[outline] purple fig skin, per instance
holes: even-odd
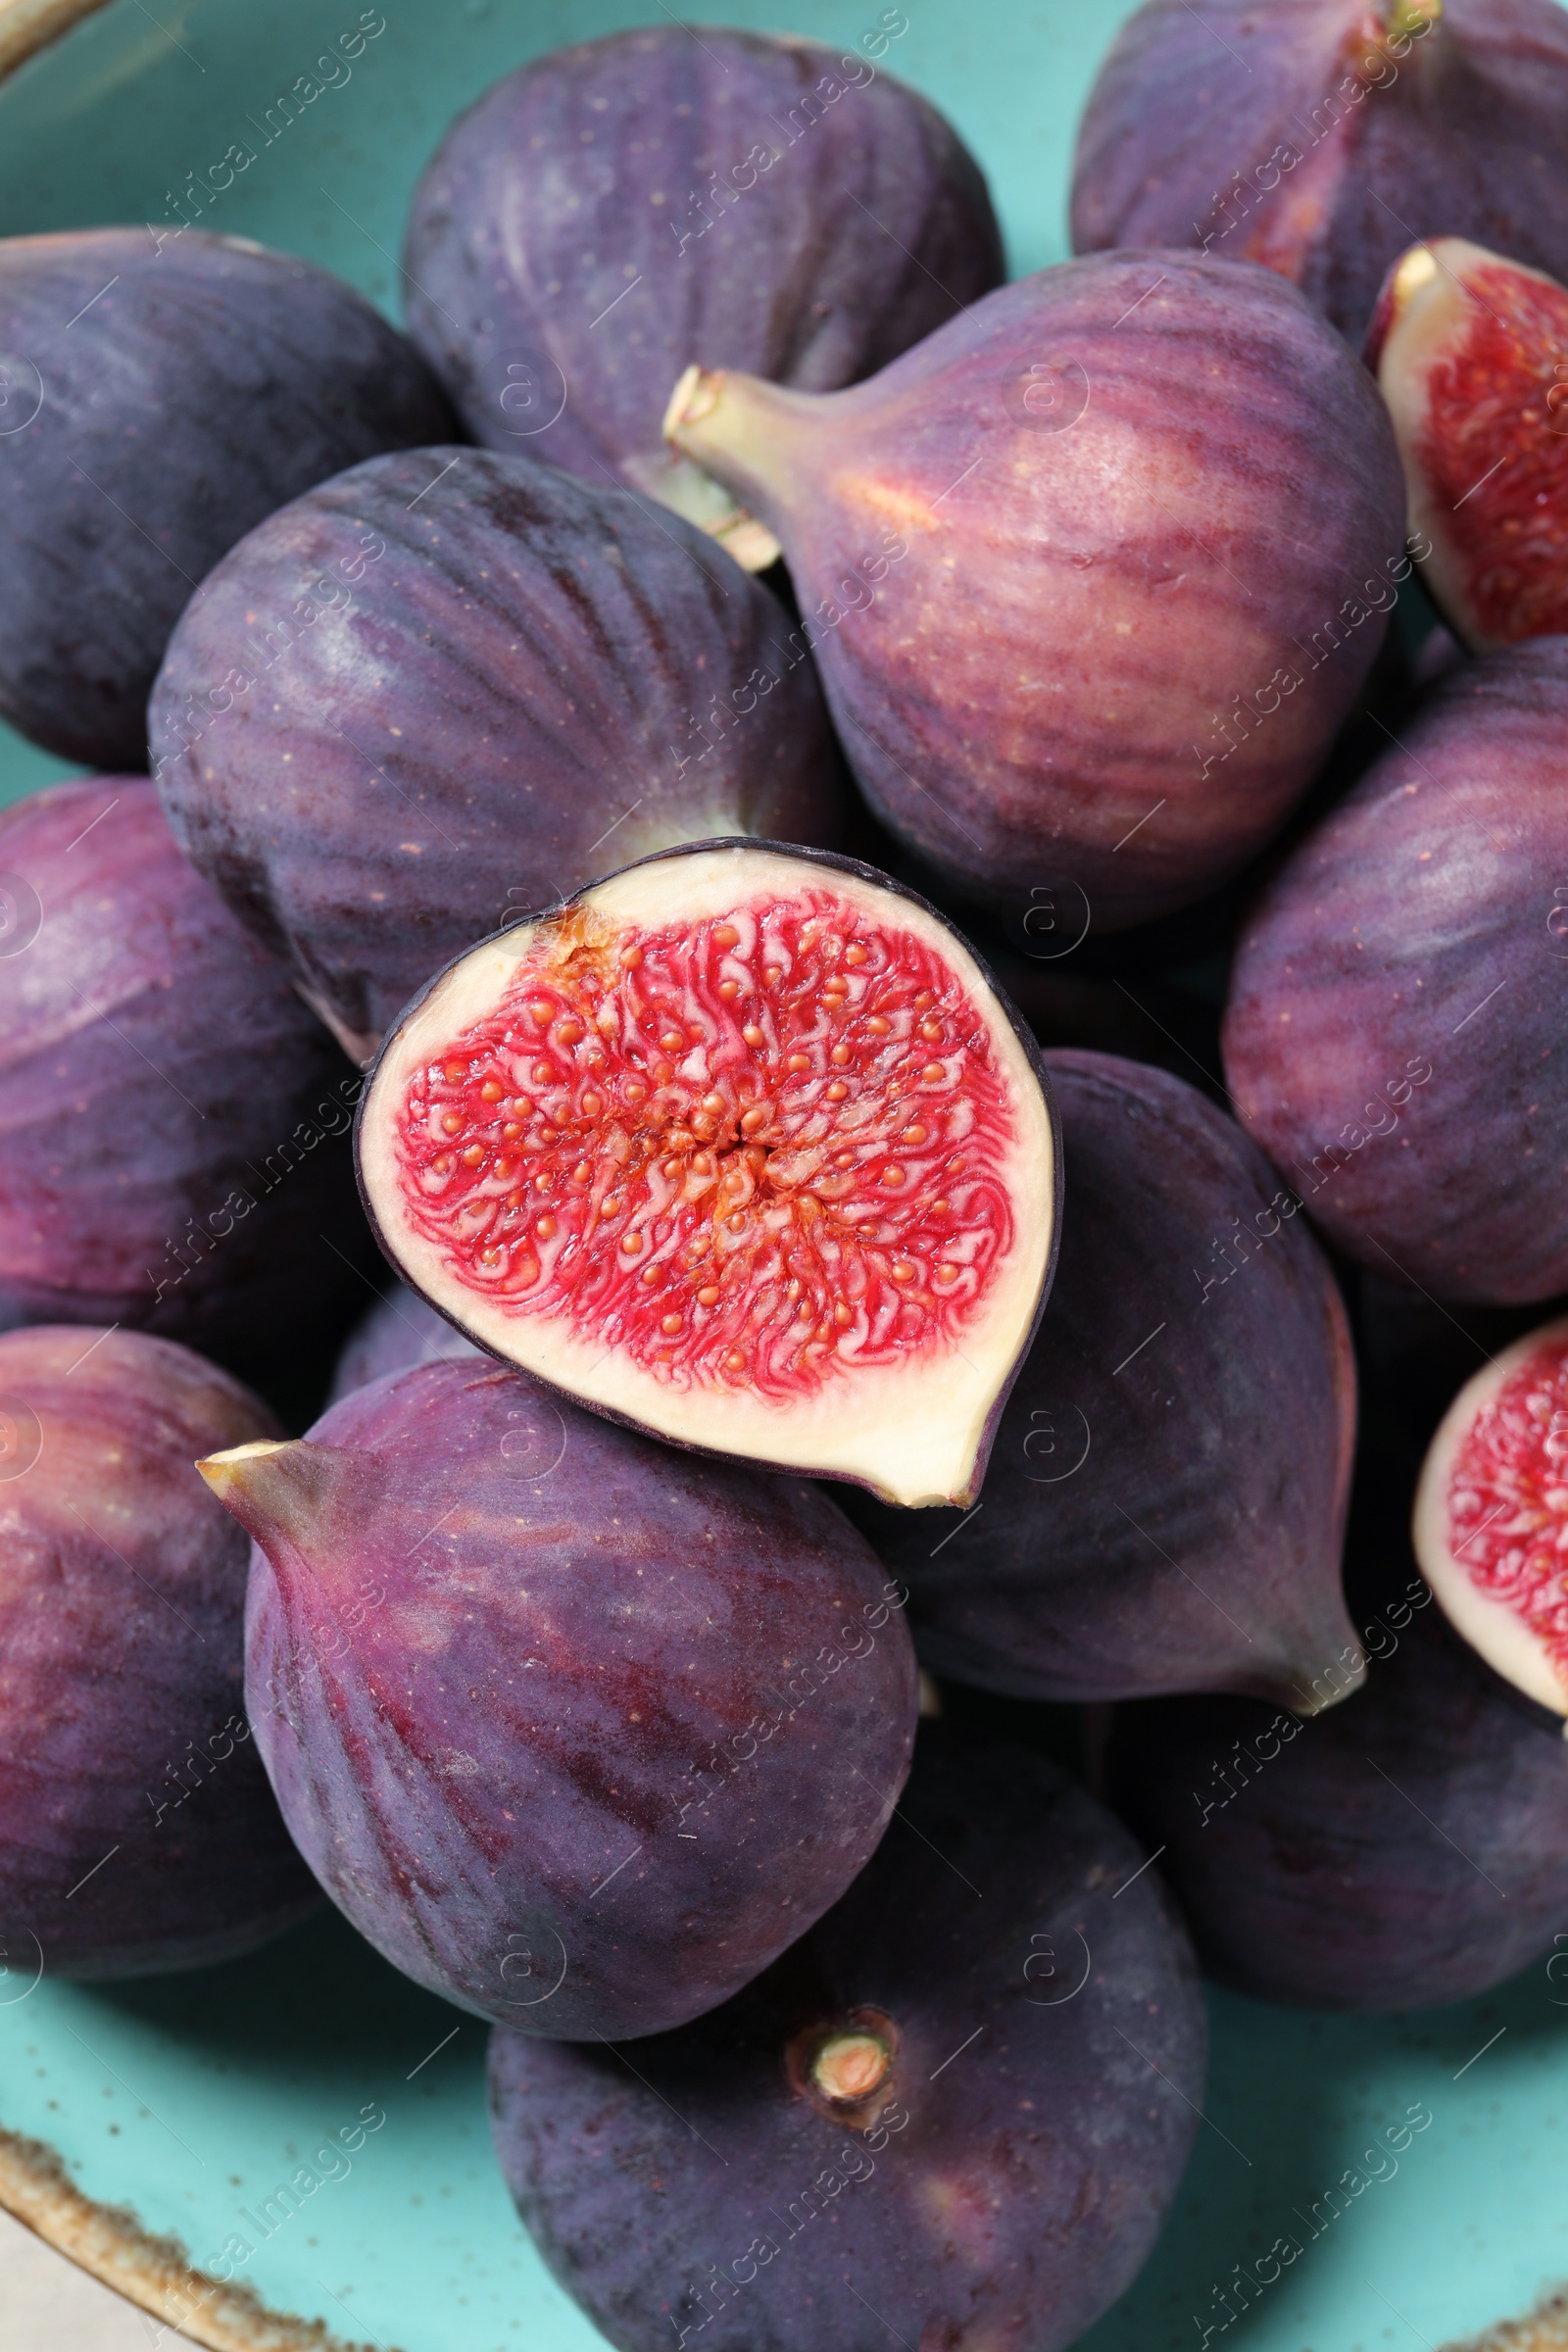
[[[1044,1056],[1061,1112],[1066,1185],[1062,1250],[1050,1308],[1005,1405],[979,1511],[905,1515],[856,1494],[849,1506],[891,1571],[908,1583],[917,1650],[931,1671],[1016,1697],[1078,1702],[1207,1690],[1242,1691],[1309,1710],[1325,1700],[1312,1682],[1353,1638],[1342,1595],[1341,1561],[1355,1422],[1355,1374],[1339,1290],[1303,1220],[1291,1222],[1273,1171],[1233,1122],[1181,1078],[1110,1055],[1062,1050]]]
[[[619,2352],[660,2352],[702,2331],[715,2352],[882,2352],[888,2343],[1059,2352],[1125,2289],[1149,2253],[1181,2180],[1202,2098],[1207,2033],[1188,1939],[1158,1879],[1117,1822],[1040,1756],[926,1723],[899,1817],[858,1883],[808,1936],[738,1998],[683,2030],[638,2044],[634,2066],[612,2048],[540,2044],[498,2029],[490,2052],[492,2122],[503,2172],[544,2261]],[[867,2101],[839,2108],[800,2086],[823,2034],[875,2022],[898,2035],[892,2068]]]
[[[1117,1710],[1107,1768],[1112,1800],[1161,1858],[1208,1972],[1224,1984],[1272,2001],[1343,2011],[1397,2011],[1474,1998],[1547,1953],[1568,1923],[1568,1753],[1558,1722],[1526,1705],[1448,1629],[1412,1564],[1405,1592],[1367,1631],[1370,1680],[1344,1707],[1305,1725],[1243,1699],[1167,1699]]]
[[[0,542],[0,716],[59,756],[108,769],[143,766],[146,697],[172,627],[189,595],[220,557],[263,517],[315,483],[379,451],[450,438],[453,424],[443,392],[415,349],[346,283],[297,258],[189,228],[154,241],[139,226],[0,240],[0,344],[24,405],[30,386],[41,402],[30,421],[9,409],[3,451],[7,524]]]
[[[387,1295],[379,1298],[351,1333],[337,1363],[327,1403],[331,1405],[377,1380],[423,1363],[484,1355],[484,1351],[420,1296],[398,1282]]]
[[[359,1081],[289,985],[285,974],[180,855],[146,777],[109,777],[49,787],[0,815],[0,1326],[36,1322],[115,1323],[252,1354],[304,1337],[354,1275],[348,1262],[362,1234],[347,1143]]]
[[[680,473],[660,432],[669,388],[688,362],[738,368],[808,390],[832,390],[874,371],[1003,280],[1002,241],[981,172],[954,130],[928,102],[879,70],[865,46],[888,37],[870,32],[851,58],[812,42],[705,26],[701,41],[668,23],[560,50],[502,79],[454,123],[416,189],[406,243],[409,327],[479,443],[530,454],[597,483],[608,475],[678,504]]]
[[[1338,1248],[1374,1272],[1456,1300],[1507,1305],[1541,1300],[1568,1289],[1568,1100],[1561,1085],[1564,972],[1559,877],[1568,871],[1568,812],[1561,794],[1562,746],[1568,737],[1568,638],[1541,638],[1445,672],[1388,749],[1339,807],[1300,843],[1260,899],[1239,941],[1222,1035],[1225,1073],[1241,1119]]]
[[[810,663],[789,646],[777,602],[698,530],[611,486],[583,484],[524,457],[447,447],[371,460],[270,517],[218,566],[176,629],[148,710],[154,771],[177,839],[243,919],[288,959],[297,984],[356,1060],[367,1060],[407,1000],[450,958],[521,911],[582,885],[634,853],[723,831],[833,843],[845,800],[837,752]],[[286,615],[314,593],[329,608],[274,650],[256,615]]]
[[[123,1978],[199,1965],[252,1948],[318,1906],[320,1895],[288,1839],[245,1720],[242,1688],[246,1542],[191,1469],[198,1453],[278,1435],[269,1410],[235,1380],[179,1346],[135,1334],[54,1325],[0,1335],[0,1912],[13,1975]]]
[[[1412,242],[1458,234],[1560,277],[1568,273],[1568,21],[1554,0],[1298,0],[1274,9],[1229,0],[1196,14],[1179,0],[1152,0],[1125,24],[1102,68],[1080,127],[1071,207],[1072,245],[1078,254],[1130,244],[1186,247],[1270,267],[1297,284],[1356,346],[1366,330],[1384,274]]]
[[[1272,272],[1194,256],[1129,252],[1057,266],[995,292],[862,386],[815,398],[721,373],[684,384],[670,405],[670,435],[779,537],[848,759],[878,816],[954,889],[1015,920],[1056,893],[1058,920],[1112,931],[1187,906],[1240,867],[1276,830],[1323,760],[1376,655],[1408,560],[1399,555],[1405,494],[1391,424],[1371,377],[1305,301]]]
[[[556,1401],[537,1384],[494,1366],[443,1361],[388,1377],[335,1404],[302,1445],[252,1463],[206,1467],[255,1538],[247,1615],[247,1687],[266,1764],[294,1838],[330,1897],[394,1966],[472,2013],[551,2036],[645,2034],[684,2022],[734,1992],[835,1901],[875,1848],[907,1770],[916,1714],[916,1671],[897,1591],[855,1531],[817,1488],[695,1462]]]

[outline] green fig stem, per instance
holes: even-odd
[[[253,1442],[203,1458],[194,1465],[216,1496],[265,1549],[279,1536],[303,1550],[310,1530],[317,1525],[339,1458],[333,1449],[299,1441]]]
[[[1445,0],[1390,0],[1384,36],[1386,41],[1419,38],[1442,18]]]
[[[796,392],[733,370],[706,370],[694,365],[677,381],[663,420],[663,438],[730,492],[768,534],[792,502],[794,475],[793,453],[814,434],[813,411],[820,396]]]

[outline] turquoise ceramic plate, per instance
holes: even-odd
[[[321,1919],[245,1963],[122,1989],[32,1985],[27,1946],[0,1955],[0,2196],[98,2269],[218,2344],[375,2343],[389,2352],[586,2352],[601,2340],[547,2277],[513,2216],[491,2159],[483,2098],[481,2027],[402,1983],[333,1919]],[[1291,2014],[1217,1995],[1212,2084],[1188,2181],[1160,2248],[1135,2288],[1086,2340],[1093,2352],[1195,2352],[1223,2336],[1227,2352],[1419,2352],[1529,2308],[1568,2274],[1568,1951],[1553,1978],[1544,1965],[1482,2004],[1401,2020],[1348,2021]],[[203,224],[309,255],[398,314],[397,249],[413,180],[451,116],[506,69],[558,44],[658,17],[662,0],[386,0],[362,14],[356,0],[118,0],[0,87],[0,234],[113,221],[172,223],[177,199],[241,138],[259,150],[244,177],[208,204]],[[713,14],[854,44],[874,22],[906,22],[886,64],[938,101],[986,164],[1017,273],[1060,258],[1071,130],[1098,60],[1123,11],[1110,0],[912,0],[888,15],[866,0],[730,0]],[[351,72],[267,139],[268,112],[339,34],[378,24]],[[70,771],[0,730],[0,801]],[[181,2304],[177,2247],[259,2299]],[[1396,2156],[1371,2147],[1411,2113],[1429,2119]]]

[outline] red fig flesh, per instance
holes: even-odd
[[[1422,575],[1449,621],[1474,651],[1485,651],[1529,637],[1568,631],[1568,288],[1546,275],[1449,236],[1411,249],[1391,272],[1374,320],[1369,356],[1393,416],[1406,477],[1412,532],[1425,535],[1433,552]]]
[[[413,1004],[385,1043],[359,1117],[360,1180],[384,1247],[406,1279],[482,1345],[589,1404],[679,1444],[867,1484],[904,1504],[968,1497],[979,1485],[997,1414],[1040,1314],[1054,1259],[1057,1172],[1051,1107],[1032,1044],[958,936],[926,904],[853,862],[770,845],[718,842],[646,860],[459,957]]]

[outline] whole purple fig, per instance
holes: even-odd
[[[711,835],[754,834],[830,847],[840,827],[840,770],[813,671],[773,599],[696,529],[611,486],[585,484],[526,458],[446,447],[372,460],[271,515],[216,568],[175,631],[148,711],[155,774],[178,840],[240,915],[288,958],[297,985],[356,1059],[366,1059],[409,998],[457,951],[636,856]]]
[[[1568,637],[1536,639],[1446,672],[1355,788],[1294,851],[1246,923],[1235,959],[1222,1038],[1226,1074],[1240,1117],[1337,1246],[1373,1271],[1453,1298],[1503,1304],[1536,1302],[1568,1288],[1568,1094],[1562,1085],[1568,812],[1561,791],[1561,755],[1568,728]]]
[[[1207,2033],[1188,1941],[1166,1894],[1120,1825],[1039,1755],[927,1723],[899,1816],[859,1881],[807,1936],[737,1998],[683,2029],[638,2044],[634,2060],[607,2047],[539,2044],[503,2029],[491,2037],[492,2121],[504,2174],[545,2262],[619,2352],[662,2352],[702,2332],[714,2352],[879,2352],[889,2345],[1060,2352],[1124,2290],[1149,2253],[1180,2181],[1202,2099]]]
[[[1178,1077],[1112,1056],[1066,1050],[1044,1056],[1061,1110],[1066,1187],[1062,1249],[1048,1311],[1004,1409],[978,1509],[910,1516],[847,1489],[848,1508],[909,1590],[918,1650],[934,1672],[1022,1697],[1072,1702],[1205,1690],[1245,1690],[1309,1711],[1343,1694],[1358,1678],[1338,1663],[1353,1639],[1341,1589],[1341,1558],[1355,1422],[1355,1378],[1345,1312],[1327,1264],[1273,1172],[1232,1120]]]
[[[384,1377],[427,1362],[480,1355],[484,1352],[421,1297],[396,1282],[390,1292],[376,1301],[351,1333],[337,1363],[327,1403],[333,1403]]]
[[[1181,246],[1266,265],[1295,282],[1356,344],[1367,327],[1384,274],[1411,241],[1444,234],[1466,237],[1560,275],[1568,274],[1568,20],[1552,0],[1300,0],[1273,9],[1231,0],[1196,12],[1180,0],[1151,0],[1123,26],[1092,93],[1079,135],[1070,217],[1075,252],[1137,244]]]
[[[114,777],[64,784],[30,796],[0,816],[0,1329],[25,1321],[114,1322],[254,1353],[301,1337],[353,1275],[347,1260],[362,1231],[346,1146],[359,1083],[269,956],[179,853],[147,778]]]
[[[267,514],[316,482],[378,451],[447,438],[452,419],[440,388],[414,348],[348,285],[298,258],[188,228],[155,237],[125,226],[0,240],[0,345],[10,396],[0,417],[0,469],[7,524],[0,538],[0,716],[61,757],[110,768],[142,766],[146,696],[179,611],[215,561]]]
[[[595,482],[616,477],[728,536],[742,560],[769,560],[709,480],[664,446],[660,426],[668,388],[687,361],[740,368],[809,391],[832,390],[874,371],[1003,279],[1001,238],[979,168],[940,113],[877,67],[907,20],[890,10],[848,56],[809,41],[705,25],[700,39],[672,21],[558,51],[502,79],[455,123],[417,186],[406,243],[410,328],[481,444],[530,453]]]
[[[1051,899],[1055,921],[1112,930],[1190,904],[1238,868],[1270,837],[1310,780],[1373,662],[1401,577],[1404,490],[1391,423],[1368,373],[1303,299],[1270,272],[1187,255],[1124,253],[1052,268],[992,294],[863,385],[824,396],[787,390],[731,372],[689,369],[669,404],[670,437],[778,534],[805,614],[795,641],[811,645],[848,758],[880,817],[954,887],[1037,930]]]
[[[246,1544],[191,1469],[198,1453],[273,1437],[276,1426],[264,1405],[226,1374],[178,1346],[131,1333],[50,1326],[0,1336],[0,1918],[9,1971],[105,1979],[188,1967],[251,1948],[315,1907],[319,1895],[288,1838],[253,1743],[241,1694]]]
[[[215,1491],[256,1538],[247,1617],[247,1691],[265,1760],[294,1839],[332,1899],[394,1966],[471,2012],[551,2036],[642,2035],[688,2021],[749,1982],[841,1894],[876,1846],[906,1773],[917,1706],[914,1656],[891,1587],[865,1544],[819,1490],[687,1458],[556,1399],[539,1384],[497,1366],[445,1360],[379,1381],[334,1405],[304,1442],[222,1452],[200,1465]]]

